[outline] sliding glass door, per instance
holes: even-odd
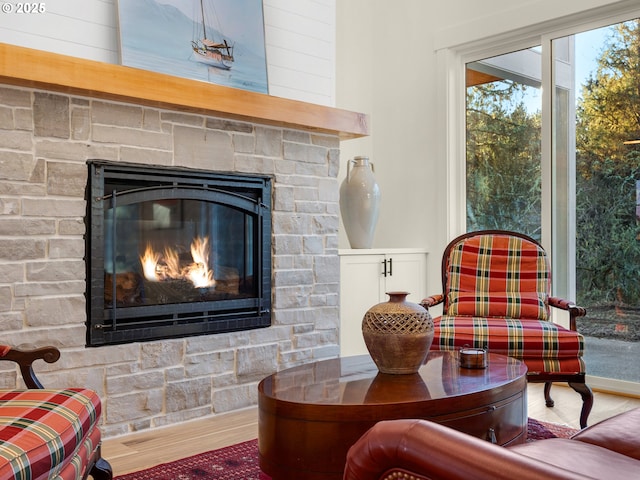
[[[552,253],[555,294],[575,300],[588,309],[588,315],[579,322],[579,329],[586,337],[586,358],[589,375],[627,382],[640,382],[640,364],[635,360],[640,349],[640,20],[630,21],[549,40],[546,44],[466,63],[466,222],[468,231],[486,228],[500,228],[519,231],[546,242]],[[541,92],[544,85],[550,85],[551,96],[543,101]]]
[[[638,211],[638,184],[640,180],[640,74],[640,20],[631,20],[606,27],[555,40],[552,45],[573,44],[574,97],[573,101],[575,137],[575,151],[569,146],[575,183],[575,280],[577,301],[588,309],[588,316],[579,322],[579,329],[586,337],[586,357],[591,375],[640,383],[640,362],[632,360],[640,353],[640,233]],[[557,121],[556,139],[562,122]]]

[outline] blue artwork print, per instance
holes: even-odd
[[[268,93],[267,69],[265,48],[263,7],[262,0],[118,0],[121,64],[128,66],[178,76],[261,93]]]

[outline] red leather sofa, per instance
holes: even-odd
[[[348,451],[344,480],[381,480],[404,479],[421,480],[460,479],[490,480],[587,479],[640,479],[640,407],[610,418],[579,432],[569,439],[554,438],[508,447],[502,447],[426,420],[396,420],[379,422],[360,438]]]

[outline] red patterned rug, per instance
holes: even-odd
[[[245,480],[270,480],[270,477],[260,471],[258,459],[258,448],[257,439],[248,441],[196,455],[136,472],[118,476],[113,480]]]
[[[270,480],[270,477],[259,470],[257,439],[249,441],[160,465],[144,470],[115,477],[115,480],[255,480]],[[528,441],[559,437],[567,438],[578,431],[566,426],[529,419],[528,424]]]
[[[549,438],[568,438],[580,430],[564,425],[540,421],[529,418],[528,421],[527,442],[531,442]]]

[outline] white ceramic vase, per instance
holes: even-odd
[[[366,248],[371,248],[376,225],[378,220],[381,195],[379,187],[374,176],[374,168],[368,157],[358,156],[348,162],[347,167],[347,175],[340,187],[340,209],[343,222],[351,247],[355,249]]]

